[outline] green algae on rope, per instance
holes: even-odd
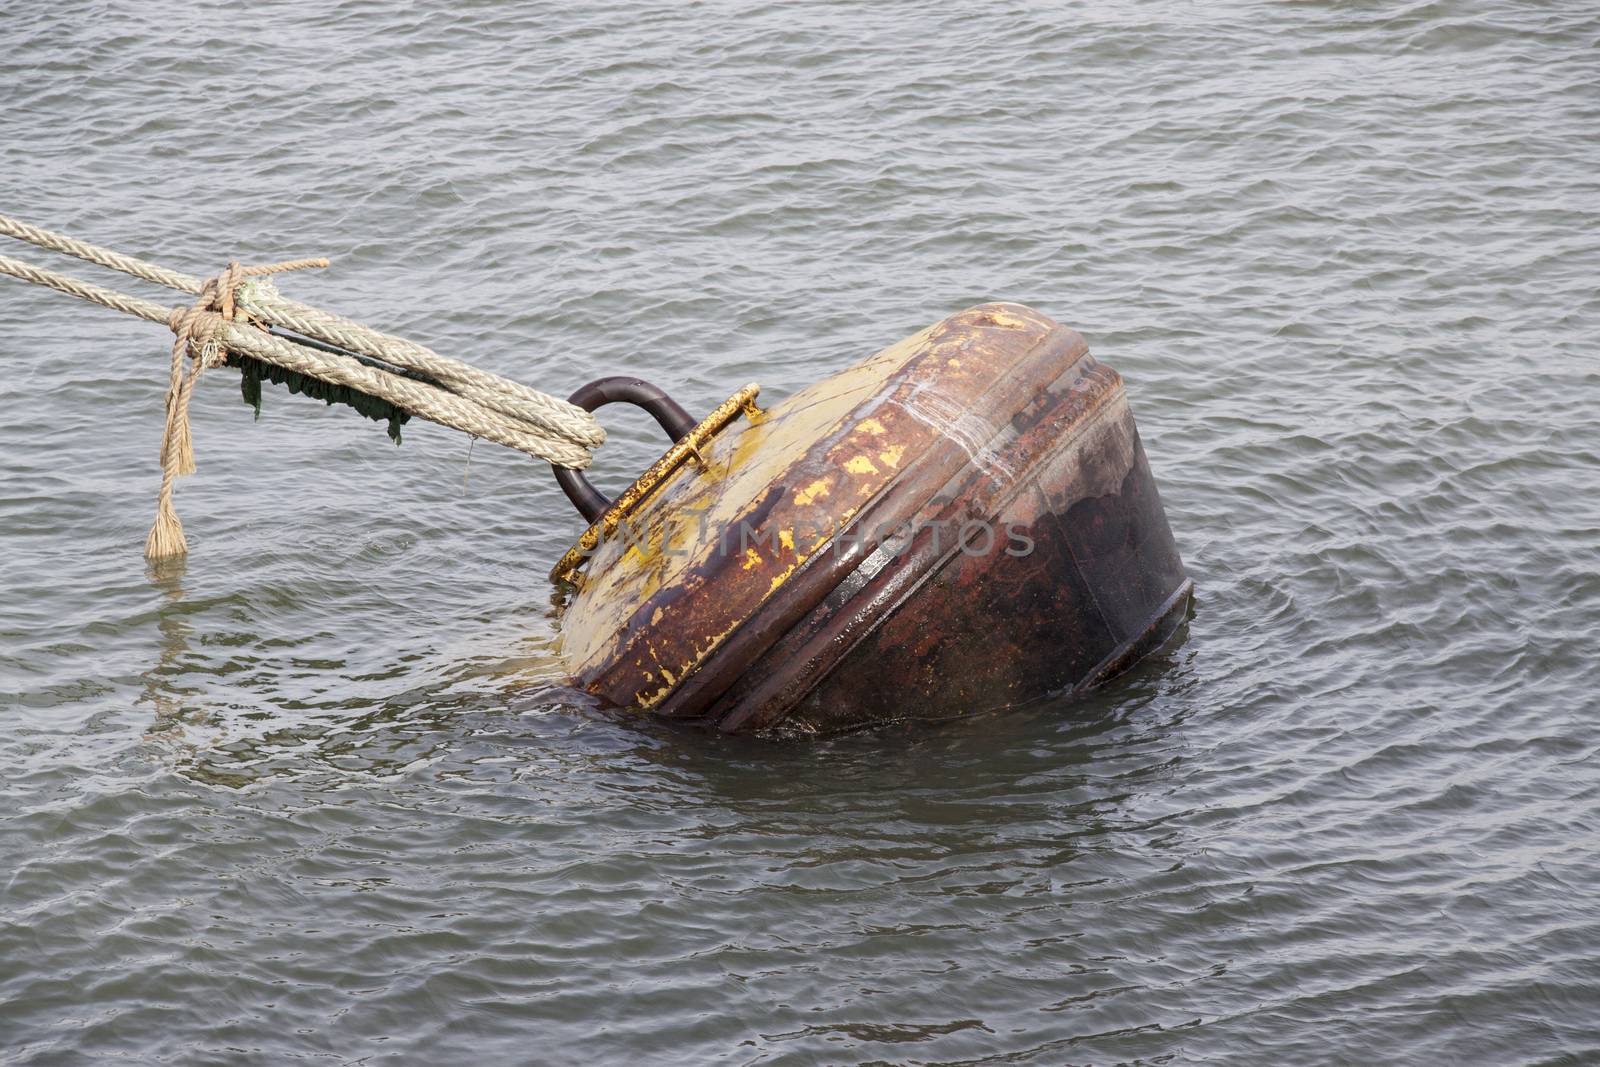
[[[260,360],[236,351],[229,351],[223,364],[241,370],[241,394],[244,402],[252,406],[258,420],[262,409],[262,380],[286,387],[291,394],[298,393],[313,399],[321,399],[328,405],[343,404],[372,420],[387,423],[387,434],[398,446],[402,441],[401,427],[411,418],[410,414],[389,402],[349,386],[332,383]]]

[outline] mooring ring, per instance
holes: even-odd
[[[575,391],[569,401],[590,410],[614,401],[635,403],[649,411],[674,440],[674,445],[613,501],[607,501],[579,471],[553,466],[557,480],[568,497],[591,524],[548,574],[553,583],[573,582],[577,571],[602,541],[613,533],[622,520],[691,456],[697,456],[701,447],[742,412],[752,417],[761,413],[754,403],[760,387],[754,382],[743,387],[697,423],[662,391],[638,379],[624,378],[600,379]]]
[[[641,379],[627,376],[612,376],[593,381],[579,388],[568,398],[568,402],[592,412],[605,405],[618,402],[634,404],[651,414],[675,444],[682,439],[696,426],[696,421],[661,389]],[[592,485],[581,471],[552,464],[556,480],[566,495],[586,521],[594,522],[612,503]]]

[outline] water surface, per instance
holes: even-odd
[[[178,486],[192,553],[182,570],[148,571],[138,553],[153,510],[168,338],[162,330],[0,278],[0,1062],[279,1063],[1591,1063],[1600,1061],[1600,728],[1595,723],[1600,615],[1600,19],[1582,3],[974,4],[944,15],[913,5],[92,4],[71,0],[0,11],[0,210],[188,270],[327,253],[333,269],[284,281],[286,290],[561,394],[603,373],[641,374],[701,412],[750,379],[778,399],[953,311],[991,298],[1024,301],[1076,328],[1123,376],[1199,601],[1183,639],[1091,700],[793,748],[707,738],[562,705],[547,568],[580,527],[538,463],[415,421],[397,450],[372,423],[274,391],[254,424],[226,371],[202,380],[193,415],[199,473]],[[649,420],[608,412],[601,481],[617,488],[660,450]]]

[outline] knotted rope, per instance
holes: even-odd
[[[188,411],[194,385],[201,372],[223,361],[226,353],[216,340],[219,324],[234,321],[237,308],[234,293],[246,276],[261,276],[290,270],[327,267],[328,259],[318,258],[246,267],[234,260],[218,275],[205,281],[193,306],[172,308],[166,322],[174,333],[164,433],[160,453],[162,472],[156,518],[146,540],[145,557],[153,560],[187,554],[186,538],[172,501],[175,478],[195,472]],[[185,354],[191,358],[185,370]]]
[[[373,330],[353,320],[282,297],[267,275],[328,264],[319,258],[249,268],[233,263],[215,277],[205,280],[0,215],[0,233],[197,296],[193,305],[169,308],[1,255],[0,272],[167,326],[174,334],[161,458],[163,474],[156,522],[147,541],[146,554],[152,558],[184,552],[184,537],[171,503],[173,480],[194,470],[187,406],[199,373],[235,355],[272,366],[274,375],[298,375],[381,402],[393,410],[459,429],[567,468],[585,469],[605,434],[591,413],[558,398],[444,356],[414,342]],[[300,339],[269,332],[269,326],[293,331]]]

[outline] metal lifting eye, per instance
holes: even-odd
[[[611,403],[631,403],[647,411],[675,443],[684,439],[698,422],[661,389],[636,377],[614,376],[595,380],[579,388],[568,398],[569,402],[590,412]],[[581,471],[551,464],[557,483],[585,520],[593,524],[612,502],[597,490]]]
[[[673,445],[614,500],[608,501],[576,470],[552,465],[559,485],[590,525],[550,572],[551,581],[558,585],[579,580],[577,572],[601,541],[614,533],[619,523],[663,484],[685,462],[703,462],[703,450],[717,434],[742,414],[753,421],[762,414],[755,402],[760,387],[752,382],[742,388],[697,422],[659,389],[636,378],[614,377],[595,381],[573,393],[570,402],[589,411],[616,400],[633,403],[647,410],[673,439]]]

